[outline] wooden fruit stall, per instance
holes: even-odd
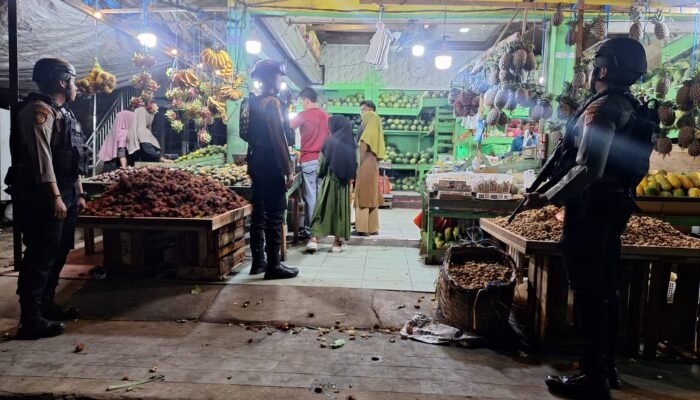
[[[241,265],[245,257],[245,218],[252,212],[252,206],[248,205],[210,218],[149,218],[143,217],[127,218],[92,216],[79,216],[78,225],[89,230],[98,228],[103,231],[104,265],[110,274],[120,275],[125,274],[144,275],[152,265],[148,260],[149,255],[173,250],[177,269],[176,276],[182,279],[205,280],[221,280]]]
[[[667,345],[697,349],[696,337],[700,331],[700,327],[697,323],[698,307],[698,292],[700,288],[700,249],[623,245],[620,273],[620,287],[622,303],[621,350],[628,357],[638,357],[642,343],[644,357],[655,358],[659,341],[667,341]],[[506,250],[514,259],[519,269],[527,271],[527,305],[525,315],[530,337],[535,344],[544,349],[568,349],[575,345],[571,342],[578,337],[573,331],[573,306],[565,269],[556,242],[528,240],[496,224],[488,219],[481,219],[480,224],[481,228],[503,244]],[[677,272],[676,288],[672,303],[669,302],[669,285],[673,266]]]

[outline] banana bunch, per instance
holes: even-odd
[[[215,71],[217,75],[224,77],[232,76],[233,71],[233,65],[228,53],[224,50],[215,51],[210,48],[205,48],[200,55],[201,60],[210,68]]]
[[[197,88],[200,84],[200,80],[194,73],[191,69],[186,69],[188,70],[179,71],[174,74],[172,79],[174,84],[181,87]]]
[[[215,98],[211,97],[209,97],[207,101],[207,107],[212,114],[215,115],[223,117],[227,116],[226,111],[226,105],[224,102],[216,100]]]
[[[237,88],[241,86],[245,83],[245,79],[243,75],[238,73],[234,73],[236,74],[233,74],[233,78],[231,82],[233,88]]]
[[[232,101],[236,101],[240,100],[243,96],[243,92],[239,89],[231,86],[225,85],[227,86],[222,86],[219,91],[219,95],[222,97]]]

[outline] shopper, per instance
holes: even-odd
[[[310,232],[311,221],[320,184],[320,180],[318,176],[319,160],[319,155],[326,139],[329,135],[328,114],[317,105],[318,93],[311,88],[306,88],[300,92],[299,96],[303,110],[294,118],[290,122],[291,129],[300,129],[301,142],[300,147],[300,159],[303,182],[303,192],[305,207],[304,224],[302,234],[308,236]],[[316,239],[312,237],[307,244],[307,249],[314,252],[317,248]]]
[[[248,163],[248,172],[252,179],[253,201],[253,211],[251,225],[251,247],[253,259],[251,274],[265,273],[264,280],[292,278],[298,275],[298,269],[284,266],[280,262],[280,254],[284,216],[287,205],[286,190],[294,183],[294,173],[287,144],[282,103],[277,96],[280,90],[282,77],[285,73],[284,65],[272,60],[263,60],[256,63],[251,74],[252,78],[261,82],[262,92],[259,96],[252,97],[242,109],[241,116],[241,138],[249,143],[247,159]]]
[[[74,115],[65,106],[76,99],[75,70],[72,65],[62,59],[46,58],[38,61],[34,66],[32,80],[38,84],[40,93],[30,93],[27,99],[19,104],[14,115],[16,129],[10,133],[10,146],[12,165],[6,179],[15,212],[16,229],[20,230],[25,248],[24,256],[20,264],[17,292],[21,308],[21,313],[17,337],[21,339],[34,339],[59,335],[64,331],[64,325],[58,321],[77,318],[77,309],[73,307],[62,307],[55,304],[54,299],[59,277],[69,252],[73,248],[75,229],[78,211],[86,207],[79,175],[86,174],[85,151],[81,127]]]
[[[516,137],[512,140],[510,152],[522,152],[524,147],[532,147],[537,145],[537,140],[536,135],[531,131],[532,123],[529,121],[524,121],[521,126],[521,130],[516,130]]]
[[[385,143],[382,122],[376,111],[376,107],[372,101],[366,100],[360,103],[362,124],[359,142],[360,158],[360,163],[355,184],[355,207],[356,211],[355,220],[355,230],[352,234],[358,236],[378,235],[379,227],[379,207],[384,201],[378,185],[379,173],[379,161],[383,159],[385,154]]]
[[[152,124],[154,119],[154,115],[148,112],[145,107],[139,107],[134,112],[134,119],[128,131],[127,140],[127,151],[134,161],[151,162],[160,162],[169,163],[173,161],[166,158],[161,155],[161,149],[158,141],[152,132]]]
[[[343,240],[349,240],[350,234],[351,209],[350,204],[350,181],[354,179],[357,169],[357,149],[350,122],[343,115],[335,115],[330,118],[329,125],[332,135],[326,140],[319,158],[319,176],[323,178],[312,220],[312,231],[314,243],[319,238],[333,235],[335,239],[332,249],[333,253],[343,252]]]
[[[648,170],[653,130],[646,110],[629,92],[629,87],[645,73],[647,67],[645,50],[638,41],[626,37],[604,41],[595,54],[594,69],[591,75],[591,90],[594,94],[581,108],[575,120],[570,121],[564,140],[562,153],[557,152],[557,176],[564,176],[559,182],[544,194],[527,194],[527,206],[534,208],[549,202],[566,207],[562,237],[560,245],[577,306],[577,318],[582,336],[582,372],[574,376],[549,376],[545,382],[554,393],[567,397],[591,399],[610,399],[610,387],[619,388],[620,382],[615,366],[614,352],[619,326],[619,299],[617,278],[621,244],[621,235],[632,213],[636,208],[634,201],[634,187]]]
[[[124,110],[117,113],[111,129],[106,137],[98,154],[99,159],[104,163],[103,172],[109,172],[121,168],[126,168],[128,163],[127,158],[127,150],[126,145],[129,129],[134,119],[134,113],[129,110]]]

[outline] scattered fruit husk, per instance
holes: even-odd
[[[76,353],[80,353],[80,352],[84,351],[85,347],[85,345],[84,343],[80,343],[76,345],[74,352]]]
[[[190,291],[190,294],[193,295],[198,295],[202,293],[202,290],[200,286],[199,285],[195,285]]]

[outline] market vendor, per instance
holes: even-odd
[[[99,159],[104,163],[103,172],[109,172],[119,168],[126,168],[128,164],[127,157],[127,149],[126,144],[129,130],[134,120],[134,112],[127,110],[121,110],[116,116],[110,131],[106,137],[98,154]]]
[[[250,99],[246,107],[242,107],[240,136],[249,144],[247,160],[249,174],[252,180],[252,203],[253,207],[250,238],[253,261],[250,274],[265,273],[264,279],[283,279],[297,277],[298,269],[284,266],[280,261],[281,255],[282,230],[287,203],[286,192],[294,183],[294,171],[289,154],[284,121],[285,108],[277,96],[280,91],[282,75],[286,75],[284,65],[272,60],[262,60],[255,64],[251,77],[261,82],[262,93]]]
[[[134,112],[134,116],[133,121],[129,127],[126,144],[128,153],[133,161],[152,162],[162,162],[169,163],[173,161],[162,156],[160,144],[152,132],[152,125],[154,118],[154,114],[148,112],[145,107],[139,107]]]
[[[376,105],[371,101],[365,100],[360,103],[362,121],[359,142],[360,162],[355,184],[355,231],[351,234],[359,236],[379,235],[379,208],[383,203],[383,196],[379,189],[378,183],[379,177],[379,161],[385,157],[385,146],[384,133],[381,119],[376,112]]]
[[[20,265],[17,291],[21,308],[17,339],[34,339],[59,335],[64,331],[64,325],[59,321],[77,318],[77,309],[73,307],[62,307],[55,304],[54,299],[60,273],[73,246],[78,211],[86,207],[79,176],[86,173],[85,149],[81,127],[74,115],[65,106],[76,99],[75,70],[72,65],[62,59],[46,58],[38,61],[33,68],[32,80],[38,84],[40,93],[31,92],[26,100],[19,104],[13,116],[15,129],[10,133],[10,147],[12,164],[6,179],[12,199],[16,223],[15,228],[21,232],[25,251]]]
[[[583,356],[581,362],[582,372],[574,376],[549,376],[545,382],[554,393],[570,398],[610,399],[610,388],[620,388],[620,382],[615,366],[615,345],[617,341],[620,309],[617,277],[621,246],[621,236],[635,207],[634,188],[648,170],[654,124],[638,101],[629,92],[630,87],[647,71],[646,52],[638,41],[627,38],[616,38],[605,41],[596,52],[590,82],[593,96],[588,99],[574,119],[569,121],[561,150],[554,153],[556,163],[553,176],[562,178],[544,194],[536,193],[528,194],[526,206],[536,208],[548,202],[566,207],[560,245],[570,284],[575,296],[577,316],[582,337]]]
[[[532,131],[532,123],[529,121],[524,121],[521,126],[521,129],[516,129],[516,136],[511,143],[510,152],[522,152],[524,147],[533,147],[537,145],[537,139],[536,135]]]
[[[318,94],[313,88],[306,88],[300,92],[299,97],[303,110],[289,122],[292,129],[300,129],[301,144],[300,149],[300,159],[303,182],[303,193],[305,205],[303,235],[310,236],[310,226],[321,181],[318,175],[319,155],[329,134],[329,116],[318,104]],[[317,242],[315,237],[311,237],[306,248],[311,251],[317,250]]]

